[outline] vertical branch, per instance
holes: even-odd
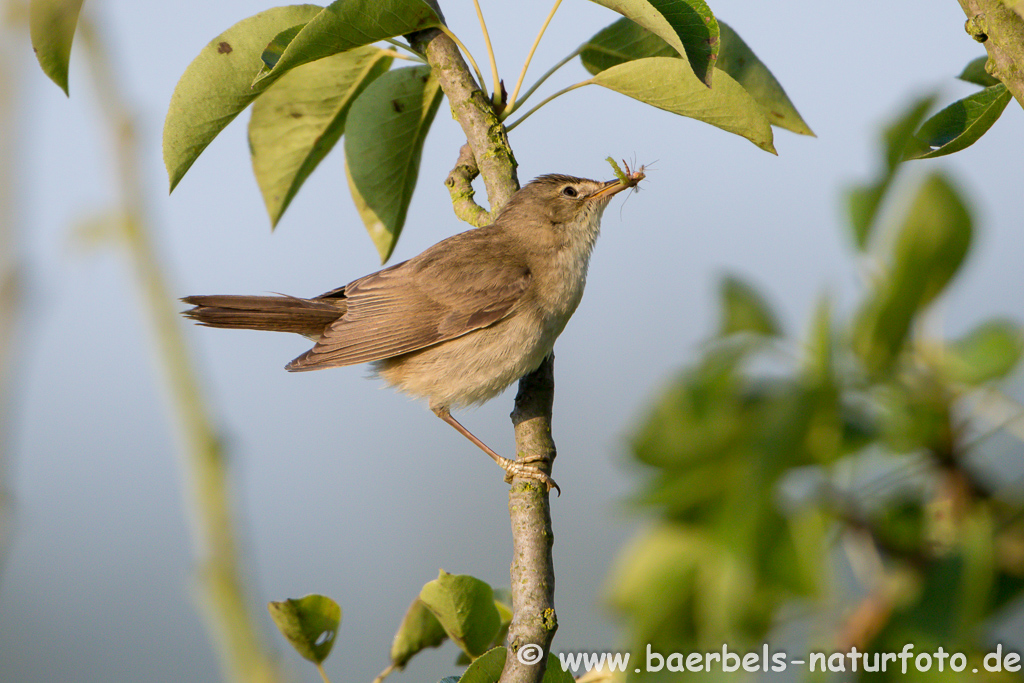
[[[513,534],[514,551],[511,573],[513,617],[508,634],[508,653],[501,679],[501,683],[525,683],[539,681],[545,669],[544,660],[548,653],[558,625],[554,605],[555,576],[552,553],[554,537],[550,513],[550,498],[545,486],[534,480],[515,480],[509,495],[509,510]],[[511,418],[514,423],[518,457],[525,458],[549,472],[557,451],[551,433],[551,421],[554,391],[553,355],[549,355],[536,371],[521,379]],[[528,644],[541,646],[544,657],[523,650],[522,659],[518,656],[523,647]]]
[[[540,646],[546,657],[557,624],[553,602],[554,580],[552,554],[553,533],[551,523],[548,492],[534,481],[514,478],[509,495],[509,505],[513,537],[513,562],[511,568],[511,584],[514,613],[508,636],[509,652],[501,679],[502,683],[539,683],[544,673],[543,665],[523,665],[514,654],[527,644]],[[431,29],[409,35],[410,44],[425,56],[449,101],[453,114],[462,127],[480,175],[484,181],[493,217],[519,187],[515,162],[505,130],[486,95],[476,86],[455,44],[442,31]],[[550,429],[553,398],[553,365],[550,357],[533,373],[521,379],[513,415],[518,457],[549,470],[555,451]],[[462,187],[460,202],[472,202]],[[456,175],[469,177],[474,169],[470,168]],[[459,167],[467,167],[465,156],[460,155]]]
[[[0,99],[0,564],[4,556],[7,538],[10,503],[6,477],[8,468],[7,455],[10,431],[7,427],[12,394],[13,338],[19,317],[21,296],[18,240],[15,232],[18,177],[15,173],[18,132],[16,125],[18,96],[17,66],[20,62],[15,51],[23,46],[23,41],[14,41],[14,21],[10,20],[11,26],[0,24],[5,43],[0,49],[0,92],[5,93]],[[17,9],[12,2],[7,2],[0,9],[12,16]]]
[[[185,441],[187,479],[190,483],[201,556],[200,577],[207,620],[219,641],[222,665],[228,677],[237,681],[271,683],[280,677],[250,613],[239,564],[225,451],[215,432],[187,350],[176,307],[166,285],[161,265],[153,244],[145,199],[134,118],[119,88],[107,54],[94,26],[84,16],[78,28],[105,117],[113,134],[121,195],[124,237],[142,290],[143,300],[154,327],[154,337]]]

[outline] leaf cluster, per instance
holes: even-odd
[[[172,191],[215,137],[250,105],[249,146],[253,167],[272,225],[276,225],[310,174],[343,137],[347,178],[353,201],[383,261],[389,258],[401,233],[416,184],[422,147],[444,96],[437,75],[413,37],[437,29],[463,45],[446,27],[438,4],[424,0],[338,0],[324,7],[309,4],[274,7],[239,21],[209,42],[183,73],[173,93],[164,126],[163,152]],[[580,46],[518,99],[521,77],[509,102],[492,61],[496,83],[488,100],[500,122],[512,116],[550,74],[577,55],[591,77],[555,93],[507,127],[509,131],[552,98],[584,85],[598,85],[664,110],[706,122],[746,138],[774,154],[772,126],[812,134],[770,72],[731,28],[719,22],[703,0],[594,0],[623,16]],[[32,0],[32,34],[40,64],[55,82],[67,91],[67,67],[81,0]],[[395,59],[412,60],[420,65],[394,68]],[[479,89],[484,90],[483,75],[476,69]]]
[[[983,627],[1004,606],[1024,596],[1024,569],[1015,548],[1024,547],[1023,504],[978,471],[975,456],[999,421],[985,411],[980,396],[1015,404],[997,388],[1019,365],[1024,348],[1024,328],[1006,318],[983,321],[962,337],[948,339],[927,330],[928,314],[959,274],[973,239],[973,216],[955,183],[939,171],[928,174],[917,186],[890,233],[881,236],[874,228],[909,144],[932,100],[914,102],[883,135],[883,165],[877,179],[852,190],[848,207],[854,243],[876,265],[858,306],[847,320],[836,320],[831,301],[823,297],[802,337],[788,337],[763,294],[737,277],[725,278],[720,290],[721,324],[701,355],[660,396],[633,441],[634,456],[652,472],[639,503],[657,512],[658,522],[623,551],[611,588],[612,601],[627,620],[631,641],[641,654],[645,646],[680,652],[757,649],[787,613],[802,605],[804,613],[833,616],[811,637],[817,649],[899,651],[909,641],[921,651],[941,645],[948,651],[981,652]],[[844,569],[838,549],[858,559]],[[833,615],[837,600],[847,617]],[[836,579],[853,570],[852,582]]]

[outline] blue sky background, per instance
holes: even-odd
[[[763,289],[790,332],[801,332],[818,297],[829,290],[847,313],[857,302],[864,270],[854,257],[840,202],[845,186],[872,177],[879,165],[878,129],[914,96],[938,89],[944,104],[975,90],[952,77],[984,50],[963,32],[964,15],[954,0],[852,3],[717,1],[711,8],[737,31],[776,75],[818,138],[776,132],[777,158],[738,137],[590,86],[558,99],[510,134],[522,182],[551,171],[610,179],[606,156],[656,162],[639,194],[614,200],[606,212],[584,301],[556,346],[556,476],[564,494],[553,502],[559,624],[555,650],[604,649],[619,644],[619,632],[601,601],[603,585],[618,551],[644,521],[625,501],[643,479],[628,457],[628,440],[648,405],[717,325],[715,291],[723,273],[739,274]],[[218,667],[197,609],[187,501],[168,405],[130,267],[117,248],[84,249],[72,238],[76,226],[116,202],[110,147],[82,61],[72,56],[70,101],[38,71],[26,40],[7,38],[3,60],[17,75],[16,182],[27,313],[18,335],[7,461],[0,475],[14,503],[0,581],[0,679],[14,681],[217,680]],[[368,681],[385,666],[393,632],[411,599],[442,568],[505,586],[510,559],[506,488],[491,462],[421,405],[366,379],[364,367],[289,375],[282,366],[309,346],[301,337],[189,328],[188,336],[231,453],[254,609],[299,681],[316,677],[271,630],[265,602],[320,591],[341,602],[345,618],[327,669],[333,680]],[[204,45],[232,23],[273,5],[251,1],[136,3],[87,2],[114,51],[127,93],[142,120],[144,180],[174,294],[277,292],[313,296],[380,267],[347,193],[340,148],[312,175],[273,234],[248,163],[244,114],[209,147],[170,197],[159,150],[163,117],[177,78]],[[942,161],[912,163],[902,185],[939,166],[960,182],[976,213],[977,239],[962,276],[934,319],[936,326],[955,336],[991,314],[1022,318],[1021,173],[1024,127],[1020,106],[1014,102],[978,145]],[[393,263],[465,228],[453,216],[443,181],[464,139],[443,104],[425,146],[419,183]],[[513,83],[549,4],[483,2],[502,77]],[[567,0],[555,18],[530,68],[527,83],[618,16],[590,2]],[[509,419],[514,390],[458,418],[500,453],[514,452]],[[470,2],[442,2],[450,26],[483,65],[486,55]],[[395,681],[436,680],[452,672],[453,646],[415,660]],[[577,60],[552,79],[541,95],[586,77]]]

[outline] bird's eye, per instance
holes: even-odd
[[[574,187],[570,186],[563,187],[562,194],[565,196],[574,198],[578,196],[578,192]]]

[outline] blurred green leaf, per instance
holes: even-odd
[[[969,250],[973,231],[971,217],[953,185],[937,172],[928,177],[920,187],[896,237],[889,269],[878,278],[872,292],[856,318],[854,334],[854,348],[870,372],[876,375],[888,371],[903,348],[915,317],[943,291],[956,274]]]
[[[997,120],[1013,96],[1002,83],[998,83],[948,106],[923,123],[921,129],[914,135],[912,143],[906,148],[906,159],[917,159],[934,158],[962,150],[976,142]]]
[[[718,23],[710,9],[703,0],[592,0],[621,14],[653,34],[669,45],[679,55],[688,59],[692,72],[703,85],[710,87],[719,52],[720,34]]]
[[[880,508],[871,520],[873,533],[880,545],[891,552],[896,551],[913,554],[920,550],[924,539],[925,519],[924,509],[920,500],[906,500],[902,501],[894,501]]]
[[[625,62],[602,71],[584,83],[597,84],[669,112],[696,119],[744,137],[766,151],[775,153],[771,126],[763,108],[728,74],[720,73],[715,76],[715,87],[707,88],[680,59],[653,57]]]
[[[950,344],[945,353],[942,364],[946,375],[954,381],[970,385],[976,385],[1004,378],[1017,367],[1024,352],[1024,332],[1019,325],[1007,320],[991,320],[977,327],[963,337]]]
[[[677,378],[659,398],[634,440],[633,451],[640,461],[658,468],[678,467],[705,460],[712,460],[743,438],[746,419],[737,373],[739,365],[747,357],[743,347],[730,346],[709,350],[700,363]],[[727,482],[720,482],[720,486],[728,486]]]
[[[766,111],[770,124],[802,134],[813,135],[776,79],[740,37],[725,23],[719,22],[721,34],[721,47],[717,67],[727,73],[749,93]],[[624,62],[649,57],[677,57],[675,50],[660,38],[632,21],[624,18],[615,22],[596,34],[584,45],[580,57],[584,66],[592,75]]]
[[[315,5],[296,5],[269,9],[239,22],[212,40],[188,66],[176,85],[169,107],[163,130],[163,153],[172,191],[196,159],[209,144],[234,118],[271,85],[271,79],[254,86],[251,81],[262,65],[260,55],[267,43],[282,30],[309,21],[323,9]]]
[[[338,604],[330,598],[322,595],[312,594],[301,598],[269,603],[268,607],[271,617],[282,634],[302,657],[317,664],[322,663],[328,656],[334,643],[341,618],[341,610]]]
[[[344,132],[347,114],[356,97],[375,79],[388,70],[393,60],[386,52],[374,47],[363,47],[325,58],[289,71],[269,88],[253,105],[249,128],[249,139],[253,166],[272,224],[276,224],[306,179],[329,152]]]
[[[792,468],[836,458],[841,430],[835,390],[785,378],[753,379],[743,367],[753,361],[756,345],[720,344],[709,348],[698,363],[671,385],[642,428],[634,447],[637,458],[657,470],[641,502],[658,509],[664,523],[621,553],[619,567],[613,578],[613,603],[630,618],[635,643],[657,642],[662,648],[691,650],[724,642],[754,642],[768,631],[775,610],[782,604],[818,589],[819,585],[807,572],[809,548],[798,549],[791,525],[778,508],[777,489],[780,478]],[[817,444],[827,440],[827,449]]]
[[[676,524],[662,524],[636,538],[622,550],[610,578],[609,601],[625,617],[635,642],[664,650],[724,642],[737,643],[740,638],[740,623],[757,632],[767,628],[774,605],[758,601],[757,579],[740,553],[720,544],[708,534],[698,529]]]
[[[445,630],[434,615],[418,597],[412,603],[406,613],[394,637],[390,653],[391,662],[399,669],[404,668],[410,659],[422,650],[440,646],[446,638]]]
[[[83,0],[29,0],[29,25],[32,45],[38,62],[44,73],[68,95],[68,73],[71,48]]]
[[[832,305],[829,297],[822,297],[819,301],[812,316],[805,346],[805,368],[815,383],[825,383],[832,384],[834,377],[834,348],[832,321]]]
[[[988,59],[987,55],[983,55],[969,62],[958,76],[959,79],[968,82],[984,87],[988,87],[1000,83],[1000,81],[988,73],[985,69],[985,65]]]
[[[349,185],[357,208],[383,262],[389,258],[401,232],[416,184],[423,145],[431,124],[441,102],[443,94],[430,68],[425,65],[391,70],[373,81],[352,104],[346,121],[345,152]]]
[[[894,178],[896,167],[904,157],[905,150],[927,113],[934,106],[935,96],[918,98],[883,131],[883,145],[885,165],[878,179],[871,183],[853,186],[848,192],[847,202],[856,245],[863,250],[868,244],[879,208]]]
[[[721,313],[720,336],[724,336],[744,332],[767,336],[778,336],[782,333],[777,319],[767,302],[752,285],[734,276],[726,276],[719,285]]]
[[[263,44],[270,49],[262,54],[263,68],[256,78],[255,85],[269,78],[275,78],[296,67],[335,54],[390,38],[441,25],[441,20],[430,4],[421,0],[338,0],[323,8],[294,37],[287,34],[272,36]]]
[[[495,606],[493,592],[488,584],[469,575],[452,575],[442,570],[437,579],[426,584],[421,591],[420,600],[434,615],[450,638],[471,657],[476,658],[487,650],[499,629],[501,618]]]

